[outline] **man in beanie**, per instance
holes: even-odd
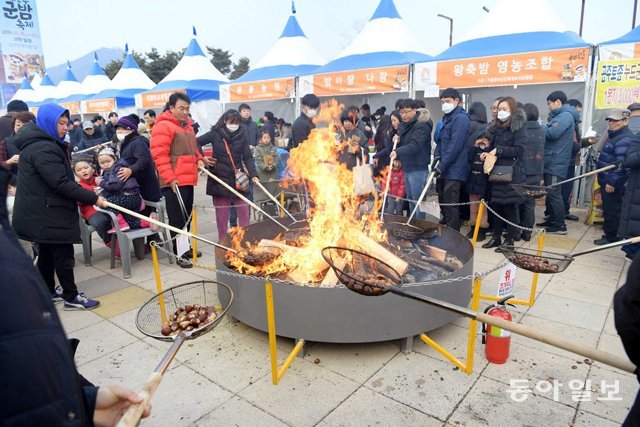
[[[0,118],[0,141],[4,140],[9,136],[13,135],[13,120],[15,113],[29,111],[29,108],[25,102],[20,100],[11,100],[7,105],[7,114],[1,117]]]
[[[64,139],[69,121],[69,111],[56,104],[44,104],[39,108],[36,122],[27,122],[16,136],[15,143],[20,150],[18,185],[14,207],[13,228],[18,238],[37,244],[39,252],[37,267],[54,301],[64,301],[64,310],[93,309],[99,305],[98,301],[92,300],[79,293],[75,283],[73,268],[75,263],[73,244],[81,244],[77,203],[106,207],[106,200],[76,183]],[[58,278],[62,291],[56,291],[54,273]]]

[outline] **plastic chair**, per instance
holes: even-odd
[[[92,226],[87,224],[80,214],[79,223],[80,227],[83,250],[84,264],[86,266],[91,266],[92,247],[91,234],[97,230]]]
[[[111,262],[110,268],[114,270],[115,266],[116,242],[120,250],[123,274],[124,279],[131,277],[131,271],[130,242],[133,244],[134,252],[137,258],[141,260],[145,258],[144,237],[156,234],[163,234],[163,241],[158,243],[163,245],[165,250],[172,253],[172,242],[168,230],[165,228],[160,227],[157,232],[153,232],[150,228],[132,229],[125,232],[120,229],[116,216],[113,212],[96,207],[97,210],[109,215],[116,231],[112,236],[111,254],[110,258]],[[159,221],[165,223],[165,210],[162,199],[158,202],[145,201],[146,205],[155,208],[159,216]],[[169,256],[169,262],[173,264],[173,258]]]

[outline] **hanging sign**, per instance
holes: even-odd
[[[114,111],[116,107],[114,98],[107,98],[109,99],[93,100],[89,100],[85,101],[85,109],[86,113],[100,113]]]
[[[497,297],[501,298],[508,295],[512,295],[515,287],[516,271],[517,269],[515,265],[511,263],[502,268],[500,275],[500,280],[498,288]]]
[[[68,110],[71,115],[75,115],[80,114],[80,102],[78,101],[76,102],[71,102],[61,103],[60,105],[64,108]]]
[[[621,108],[625,108],[630,104],[640,101],[640,58],[634,59],[610,61],[602,61],[598,63],[597,76],[597,82],[595,106],[598,109]]]
[[[222,103],[235,102],[243,102],[264,100],[294,98],[295,96],[295,78],[284,78],[267,80],[250,82],[237,83],[225,85],[220,85],[220,98]]]
[[[172,90],[159,92],[146,92],[141,94],[142,106],[143,109],[163,108],[168,101],[171,94],[178,92],[185,93],[185,90],[181,89]]]
[[[408,91],[409,83],[409,66],[393,66],[380,68],[345,71],[307,76],[312,78],[313,92],[318,96],[344,95],[374,93],[403,92]]]
[[[589,47],[580,48],[512,54],[455,60],[420,63],[415,65],[414,80],[414,87],[418,90],[425,90],[433,86],[461,88],[550,83],[579,82],[586,82],[589,57]]]

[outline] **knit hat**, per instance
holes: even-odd
[[[106,147],[99,151],[98,156],[107,155],[111,156],[112,157],[117,160],[117,157],[113,149],[109,147]]]
[[[137,131],[137,126],[131,118],[127,116],[124,116],[119,119],[116,125],[116,128],[119,127],[126,129],[132,130],[133,131]]]
[[[28,106],[24,101],[20,100],[11,100],[7,105],[7,111],[8,113],[13,112],[22,112],[29,111],[29,107]]]

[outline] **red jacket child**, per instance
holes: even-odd
[[[78,202],[80,209],[82,217],[85,221],[89,219],[93,214],[97,213],[97,211],[93,205],[89,204],[83,204]],[[81,179],[78,183],[84,188],[93,192],[95,187],[99,186],[96,181],[96,176],[92,176],[89,180]]]
[[[394,197],[399,198],[404,198],[406,194],[405,189],[404,173],[402,169],[400,168],[393,168],[391,172],[391,178],[389,188],[389,194]]]

